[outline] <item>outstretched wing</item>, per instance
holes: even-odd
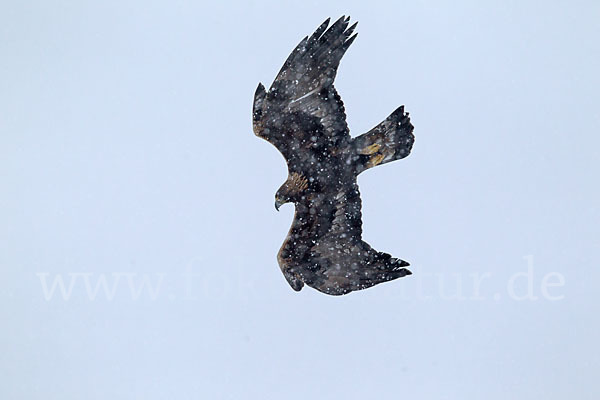
[[[284,64],[268,92],[260,83],[255,94],[253,113],[253,127],[255,134],[275,145],[288,161],[301,148],[305,148],[309,151],[337,145],[350,140],[343,103],[333,85],[341,58],[357,35],[352,35],[357,23],[348,28],[349,18],[341,17],[328,30],[329,18],[309,37],[305,37],[292,52]]]
[[[328,268],[319,276],[315,276],[315,281],[311,286],[323,292],[330,294],[342,294],[370,287],[379,283],[389,281],[412,273],[405,268],[409,263],[385,253],[374,250],[370,245],[362,240],[361,201],[358,187],[355,183],[353,186],[340,189],[335,198],[334,203],[333,217],[330,230],[325,236],[321,238],[313,248],[315,259]]]
[[[341,188],[333,197],[320,196],[309,202],[303,211],[304,204],[297,208],[292,229],[282,248],[282,253],[279,259],[281,269],[292,287],[296,290],[302,289],[301,281],[322,292],[333,295],[339,295],[366,288],[411,274],[406,268],[409,264],[386,253],[376,251],[362,239],[361,202],[358,187],[356,183]]]

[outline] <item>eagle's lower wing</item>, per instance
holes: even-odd
[[[256,135],[267,140],[278,148],[287,159],[300,147],[310,148],[311,142],[321,141],[314,147],[320,147],[338,144],[342,141],[349,141],[349,135],[343,103],[333,85],[339,64],[342,57],[356,36],[352,34],[356,25],[348,26],[349,18],[341,17],[328,30],[329,18],[309,37],[305,37],[292,52],[281,69],[268,92],[260,83],[255,94],[253,113],[253,127]]]
[[[296,260],[288,259],[293,272],[308,285],[327,294],[338,295],[365,288],[411,274],[405,267],[410,264],[386,253],[376,251],[368,244],[362,240],[361,201],[358,186],[354,184],[340,189],[331,200],[314,201],[305,213],[297,213],[295,217],[304,223],[303,229],[310,237],[315,238],[309,252]],[[282,265],[282,270],[286,271],[286,267]],[[296,245],[304,244],[296,241]],[[294,220],[294,224],[300,223]]]

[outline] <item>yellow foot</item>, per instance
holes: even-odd
[[[370,168],[375,166],[381,163],[383,160],[385,156],[382,154],[378,154],[373,156],[369,159],[369,160],[367,164],[367,168]]]
[[[381,145],[376,143],[373,144],[364,148],[360,151],[360,154],[366,155],[370,155],[375,153],[378,152],[381,147]]]

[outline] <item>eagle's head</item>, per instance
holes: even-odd
[[[299,200],[308,187],[308,182],[306,178],[301,174],[296,172],[291,172],[287,179],[278,190],[275,195],[275,207],[278,212],[280,207],[284,204],[290,202],[295,202]]]

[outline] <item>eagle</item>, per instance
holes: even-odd
[[[333,84],[341,58],[358,35],[354,33],[357,23],[349,26],[350,18],[343,16],[330,26],[330,19],[325,20],[312,35],[302,39],[289,56],[268,91],[260,82],[254,96],[252,121],[254,134],[274,145],[284,156],[288,169],[288,177],[275,194],[275,209],[286,203],[292,203],[296,206],[293,223],[277,257],[280,268],[287,281],[295,291],[300,291],[305,284],[327,295],[342,295],[409,275],[408,262],[375,250],[362,239],[361,200],[356,176],[367,169],[406,157],[410,154],[414,142],[413,127],[403,105],[368,132],[353,138],[349,134],[344,105]]]

